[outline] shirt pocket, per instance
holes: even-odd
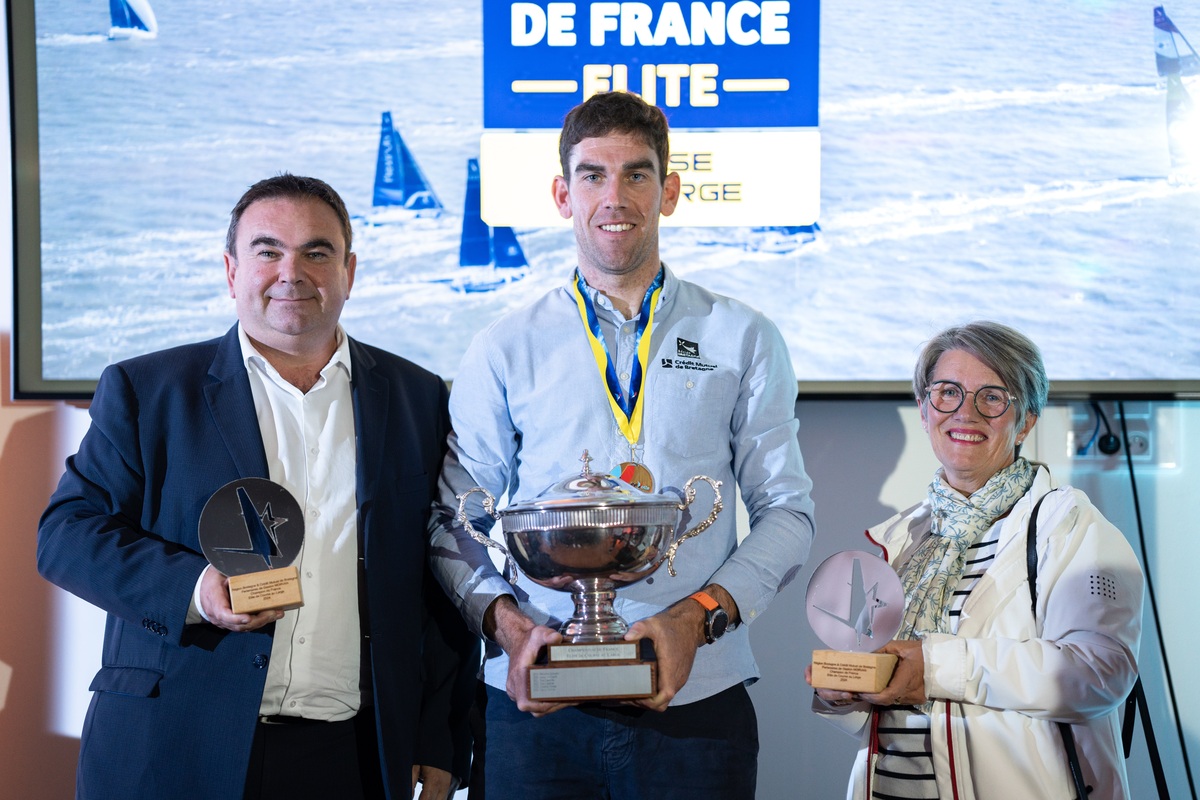
[[[732,419],[739,385],[734,375],[717,370],[707,371],[673,368],[652,371],[647,401],[651,412],[646,421],[645,440],[673,455],[685,459],[727,457],[730,451]]]

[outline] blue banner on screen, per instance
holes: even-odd
[[[513,2],[509,0],[484,0],[484,127],[490,129],[559,128],[567,110],[593,94],[616,89],[634,92],[665,110],[673,128],[817,127],[819,0],[737,0],[730,2]]]

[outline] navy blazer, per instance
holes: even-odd
[[[232,633],[208,624],[184,625],[196,582],[205,565],[197,535],[199,516],[212,493],[234,478],[270,476],[235,326],[219,339],[158,352],[109,366],[100,379],[91,408],[92,423],[38,525],[38,566],[42,576],[108,612],[101,667],[90,688],[95,692],[83,728],[76,796],[86,798],[240,798],[270,657],[273,625],[256,632]],[[408,797],[422,701],[422,595],[428,579],[426,523],[449,430],[446,386],[440,378],[399,357],[351,340],[352,386],[357,452],[358,527],[365,557],[373,689],[384,777],[392,797]]]

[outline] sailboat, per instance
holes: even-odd
[[[701,245],[731,247],[744,250],[748,252],[778,255],[788,254],[816,241],[822,232],[817,222],[809,225],[791,226],[758,226],[698,229],[697,243]]]
[[[376,208],[401,209],[412,213],[405,216],[437,216],[444,208],[422,170],[394,127],[391,112],[383,112],[382,117],[372,204]]]
[[[451,285],[457,290],[465,292],[479,292],[490,291],[524,277],[528,266],[528,262],[512,228],[505,226],[490,227],[481,217],[481,198],[479,159],[472,158],[467,161],[467,178],[459,256],[460,267],[476,268],[451,281]]]
[[[109,39],[153,38],[157,37],[158,25],[153,11],[148,0],[110,0],[111,27],[109,34]]]
[[[1155,44],[1156,64],[1159,76],[1175,75],[1188,76],[1200,73],[1200,58],[1185,37],[1165,13],[1163,6],[1156,6],[1154,10]],[[1183,44],[1185,49],[1181,52],[1179,43]]]
[[[820,226],[815,222],[809,225],[793,226],[762,226],[750,228],[752,236],[744,245],[747,250],[780,254],[792,252],[807,244],[815,242],[820,233]]]
[[[431,246],[443,253],[438,244],[451,245],[455,233],[459,233],[459,266],[453,267],[452,255],[428,273],[409,273],[408,277],[416,282],[439,284],[464,293],[488,292],[523,278],[528,272],[528,262],[512,227],[489,227],[481,217],[480,167],[477,158],[468,159],[466,187],[461,231],[455,231],[455,220],[448,214],[416,160],[397,132],[390,112],[383,112],[372,199],[373,211],[367,215],[351,217],[356,223],[377,229],[384,239],[404,240],[409,247],[418,242],[425,248]]]
[[[1154,27],[1156,64],[1158,75],[1166,81],[1166,114],[1168,149],[1172,166],[1171,182],[1195,180],[1200,169],[1200,117],[1185,84],[1185,78],[1200,74],[1200,57],[1187,39],[1166,14],[1161,5],[1154,8]]]

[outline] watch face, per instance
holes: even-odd
[[[722,637],[727,630],[729,619],[727,612],[722,608],[718,608],[708,613],[709,633],[708,639],[710,643]]]

